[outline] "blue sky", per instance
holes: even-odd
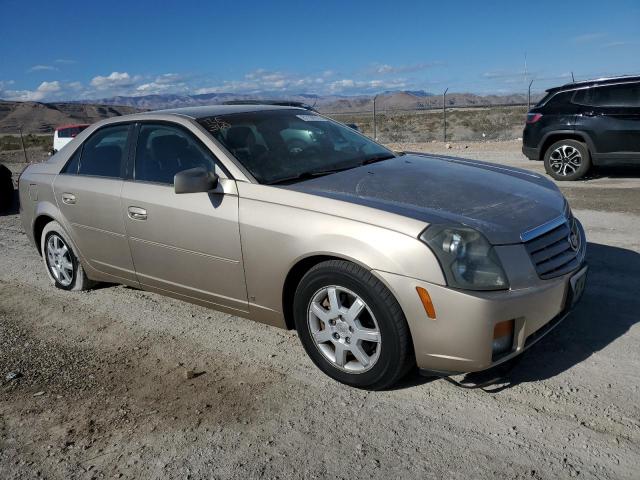
[[[416,1],[253,1],[149,1],[55,2],[0,0],[0,98],[45,101],[159,93],[258,92],[309,93],[350,95],[400,89],[440,92],[447,86],[452,92],[497,93],[526,92],[525,52],[529,79],[534,79],[534,92],[569,80],[573,70],[576,79],[613,74],[640,73],[640,1],[456,1],[438,2]]]

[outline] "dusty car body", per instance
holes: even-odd
[[[512,359],[545,335],[572,309],[584,289],[586,241],[584,231],[555,184],[534,173],[481,162],[424,155],[395,155],[348,128],[304,110],[283,107],[242,105],[192,108],[144,113],[105,120],[82,131],[74,142],[42,164],[30,166],[19,179],[23,229],[42,255],[50,277],[57,287],[71,289],[79,280],[121,283],[196,303],[282,328],[296,328],[311,359],[325,372],[343,383],[366,388],[386,388],[413,366],[439,375],[482,370]],[[352,144],[371,152],[367,163],[269,180],[268,160],[255,164],[256,158],[276,158],[261,143],[260,127],[266,139],[278,123],[287,128],[318,128],[316,137],[341,136],[332,145]],[[198,148],[212,157],[212,168],[188,168],[162,181],[144,181],[144,148],[156,166],[158,159],[187,156],[175,149],[182,144],[161,129],[165,128],[189,136],[191,156]],[[113,150],[113,143],[122,142],[122,164],[114,171],[84,176],[80,165],[85,152],[107,128],[121,130],[97,144],[101,154]],[[293,148],[288,151],[293,163],[323,162],[319,144],[312,144],[306,158]],[[282,174],[293,172],[288,164],[278,164]]]

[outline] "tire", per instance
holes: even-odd
[[[342,383],[362,389],[377,390],[388,388],[401,379],[415,363],[409,329],[400,305],[385,285],[364,268],[346,261],[332,260],[317,264],[305,274],[297,287],[294,299],[294,318],[297,331],[303,347],[316,366],[330,377]]]
[[[71,291],[81,291],[88,290],[96,284],[88,278],[73,248],[73,244],[69,241],[69,237],[60,224],[54,220],[45,225],[41,237],[41,248],[42,256],[46,271],[52,284],[61,289]],[[62,269],[66,272],[62,274]]]
[[[582,142],[570,139],[566,139],[553,143],[546,151],[544,157],[544,164],[546,172],[555,179],[559,181],[570,181],[577,180],[585,176],[591,168],[591,156],[586,144]]]

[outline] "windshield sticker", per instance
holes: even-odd
[[[303,114],[299,115],[296,115],[298,118],[304,121],[310,122],[317,121],[315,122],[324,121],[329,121],[325,118],[317,115],[308,115]]]
[[[224,130],[228,129],[231,125],[228,123],[217,117],[208,117],[201,120],[201,124],[211,133],[215,133]]]

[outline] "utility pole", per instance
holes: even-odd
[[[443,142],[446,142],[446,95],[448,91],[448,86],[443,93]]]
[[[377,141],[377,133],[376,114],[376,99],[377,101],[378,94],[376,94],[373,99],[373,139]]]
[[[22,147],[25,159],[25,163],[29,163],[26,151],[24,140],[23,137],[22,128],[20,125],[19,130],[21,142]]]

